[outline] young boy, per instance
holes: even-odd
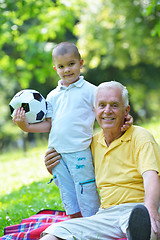
[[[93,126],[95,118],[94,109],[94,92],[96,87],[85,80],[80,74],[80,70],[83,66],[83,61],[77,48],[73,43],[67,42],[62,42],[55,47],[52,54],[54,66],[54,68],[61,79],[58,83],[58,86],[48,94],[47,99],[48,109],[45,121],[34,124],[28,124],[25,118],[25,112],[23,108],[18,109],[13,120],[23,131],[30,132],[46,132],[50,131],[48,147],[49,149],[54,148],[61,154],[61,159],[59,164],[52,170],[54,181],[59,188],[61,196],[66,212],[71,218],[85,216],[90,216],[94,214],[98,211],[100,203],[95,182],[94,168],[92,162],[92,155],[90,149],[90,145],[93,132]]]

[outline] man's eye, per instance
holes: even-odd
[[[118,107],[118,103],[117,105],[116,103],[112,105],[112,107],[117,108]]]
[[[105,104],[100,104],[99,106],[100,108],[104,108],[105,106]]]

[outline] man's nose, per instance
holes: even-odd
[[[110,104],[107,104],[104,110],[105,113],[110,113],[111,112],[111,108]]]

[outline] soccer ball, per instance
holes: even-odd
[[[43,121],[45,117],[47,109],[47,104],[44,97],[37,91],[35,90],[27,89],[19,92],[13,97],[9,104],[11,115],[13,118],[14,116],[16,108],[17,109],[22,106],[25,111],[25,115],[28,123],[34,123]]]

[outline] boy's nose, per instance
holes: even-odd
[[[65,67],[65,72],[69,72],[70,70],[70,68],[69,67]]]

